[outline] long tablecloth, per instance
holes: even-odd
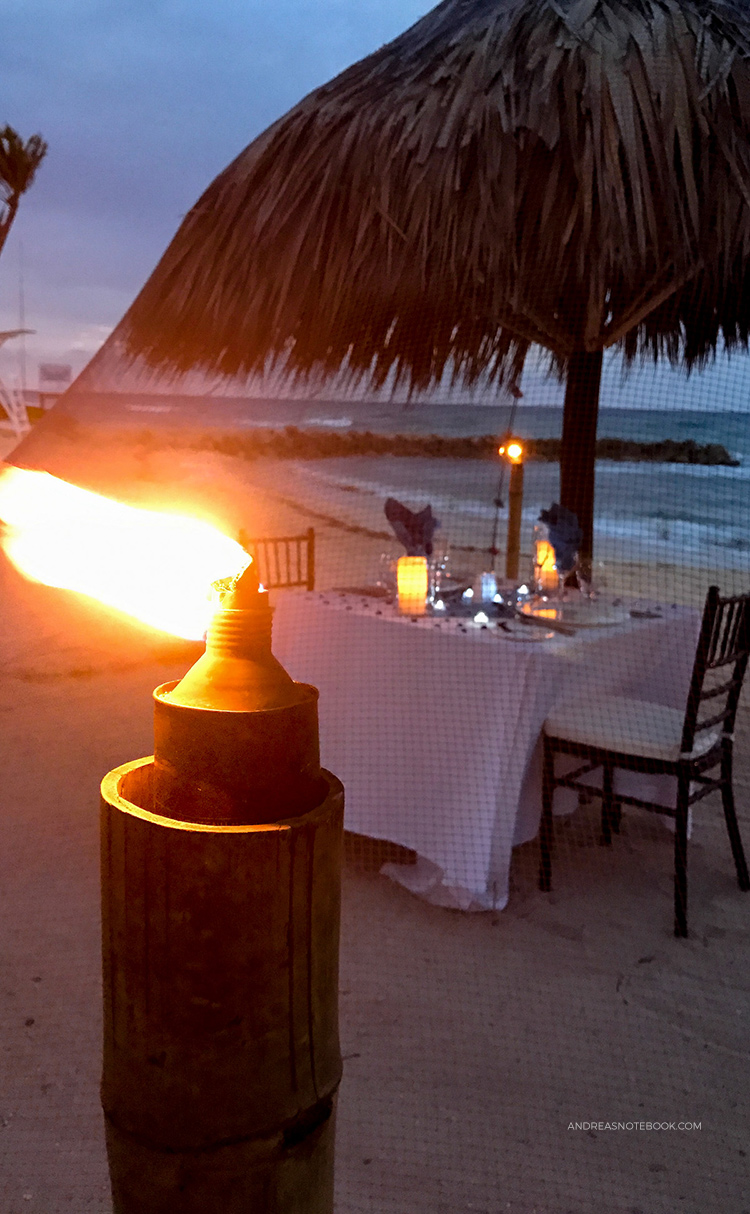
[[[679,708],[685,701],[699,624],[698,612],[667,606],[659,619],[630,619],[605,627],[580,629],[575,635],[536,643],[513,642],[496,626],[483,627],[470,620],[401,617],[394,608],[374,598],[338,593],[301,594],[293,591],[277,595],[274,622],[274,653],[294,678],[320,688],[321,758],[346,786],[346,829],[403,845],[419,854],[416,866],[388,866],[389,874],[433,902],[469,910],[507,905],[511,848],[536,836],[540,817],[540,738],[543,722],[554,704],[573,695],[625,694]],[[564,793],[556,796],[556,809],[565,808]]]

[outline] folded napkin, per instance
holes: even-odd
[[[399,542],[403,544],[408,556],[430,556],[433,550],[432,537],[439,523],[432,512],[431,506],[427,505],[421,512],[415,513],[392,497],[385,502],[385,514]]]
[[[547,524],[549,541],[555,551],[555,561],[558,571],[566,574],[575,567],[577,554],[582,538],[582,533],[576,514],[556,502],[549,509],[541,511],[539,520]]]

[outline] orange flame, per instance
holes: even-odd
[[[8,466],[0,474],[0,516],[6,527],[2,548],[18,570],[32,580],[85,594],[129,614],[152,627],[189,639],[202,638],[216,605],[212,582],[237,573],[248,563],[249,556],[237,542],[197,518],[133,507],[77,487],[48,474]]]
[[[524,450],[523,444],[518,440],[514,439],[498,448],[498,454],[506,457],[511,464],[519,464],[523,462]]]

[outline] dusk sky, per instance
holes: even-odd
[[[38,332],[27,340],[28,385],[35,386],[38,360],[70,361],[77,372],[106,337],[154,267],[184,215],[216,174],[267,126],[311,90],[401,32],[432,7],[427,0],[0,0],[0,124],[9,123],[25,138],[40,131],[50,149],[22,205],[0,263],[0,329],[18,327],[19,268],[23,259],[27,325]],[[20,344],[6,344],[0,369],[13,382],[18,369]]]
[[[0,0],[0,125],[8,122],[25,137],[40,131],[50,149],[22,206],[0,262],[0,330],[19,325],[19,272],[23,263],[26,324],[37,332],[26,340],[27,385],[36,388],[39,361],[71,363],[76,374],[108,335],[154,267],[184,215],[217,173],[266,127],[311,90],[404,30],[433,6],[428,0],[153,0]],[[750,409],[750,359],[740,355],[688,380],[679,372],[636,373],[622,389],[617,357],[606,364],[601,403]],[[0,350],[0,374],[10,385],[19,382],[22,348],[18,339]],[[530,364],[523,388],[534,376]]]

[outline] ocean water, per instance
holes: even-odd
[[[606,560],[643,561],[719,569],[747,570],[750,586],[750,412],[711,409],[675,409],[679,396],[662,409],[602,407],[599,417],[599,435],[644,441],[670,439],[722,444],[740,464],[734,467],[599,462],[597,466],[596,508],[596,554]],[[161,431],[181,426],[245,432],[256,428],[293,426],[327,430],[368,430],[379,433],[466,435],[504,434],[511,427],[521,437],[558,437],[562,431],[562,406],[519,404],[511,415],[511,405],[366,403],[362,401],[213,399],[160,397],[123,399],[118,419],[136,427]],[[489,546],[500,469],[490,461],[350,457],[316,461],[305,471],[321,492],[359,494],[372,501],[394,496],[417,509],[430,501],[457,543]],[[540,510],[559,496],[557,465],[530,462],[526,467],[524,526],[528,534]],[[500,513],[500,534],[506,517],[504,507]]]
[[[748,570],[750,586],[750,467],[728,468],[600,462],[597,466],[595,541],[597,559],[640,563],[644,561],[714,569]],[[481,548],[490,547],[500,469],[490,461],[401,458],[389,456],[318,460],[307,464],[297,478],[299,488],[311,482],[323,500],[329,490],[334,513],[350,510],[349,519],[356,520],[359,503],[367,501],[380,513],[386,498],[392,495],[416,511],[429,503],[441,521],[442,533],[453,543]],[[541,510],[559,498],[557,465],[530,462],[525,469],[522,545],[528,550],[533,526]],[[507,523],[507,481],[500,491],[504,504],[499,513],[499,536],[504,536]]]
[[[597,558],[608,561],[651,562],[747,572],[750,586],[750,413],[667,409],[663,410],[605,408],[600,411],[599,435],[646,441],[692,439],[698,443],[721,443],[740,464],[734,467],[598,462],[597,469],[595,533]],[[359,457],[319,461],[309,470],[322,483],[382,499],[392,495],[417,509],[430,502],[456,542],[489,547],[500,471],[492,462]],[[503,434],[510,420],[508,407],[462,406],[369,407],[358,404],[345,410],[337,403],[327,408],[317,402],[289,424],[326,428],[359,429],[385,433],[464,435]],[[559,498],[558,466],[531,462],[525,468],[524,535],[527,542],[540,510]],[[521,437],[556,437],[562,433],[562,408],[518,406],[513,417],[513,431]],[[503,535],[507,517],[507,500],[499,516],[499,532]]]

